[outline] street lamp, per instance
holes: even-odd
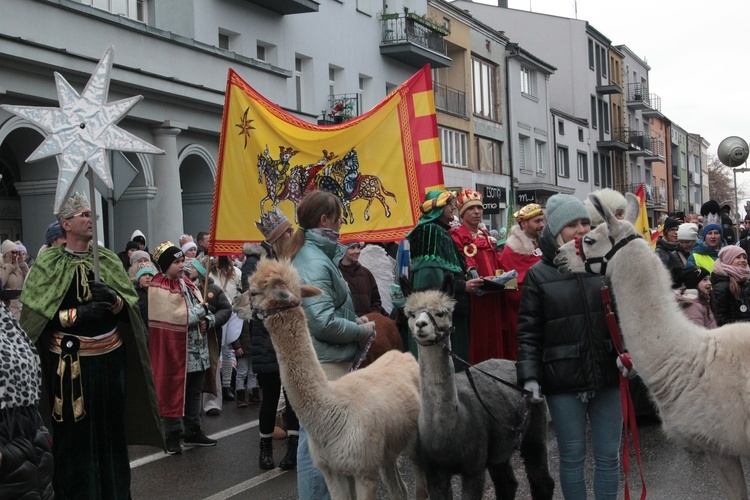
[[[750,172],[750,169],[746,167],[746,162],[750,153],[750,148],[745,140],[736,136],[730,136],[723,140],[719,145],[717,149],[717,155],[719,160],[725,165],[733,169],[734,183],[735,213],[735,217],[737,222],[738,208],[737,172],[743,173]],[[746,168],[737,168],[744,164]]]

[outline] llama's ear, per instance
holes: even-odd
[[[449,297],[454,298],[454,277],[452,273],[445,273],[443,281],[441,287],[441,292],[442,292]]]
[[[312,297],[323,294],[323,291],[316,287],[309,285],[300,285],[301,293],[301,298],[305,298]]]
[[[625,214],[625,219],[632,224],[634,224],[638,217],[640,210],[640,202],[637,196],[631,193],[626,193],[626,200],[627,204]]]
[[[403,276],[400,276],[399,281],[401,289],[401,291],[405,298],[412,294],[414,291],[407,277]]]
[[[614,215],[609,209],[601,200],[598,196],[592,193],[588,197],[592,204],[596,210],[601,216],[604,221],[609,224],[612,219],[614,219]]]

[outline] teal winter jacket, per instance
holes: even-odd
[[[356,323],[356,316],[350,291],[338,268],[338,263],[343,255],[344,247],[336,242],[329,240],[314,232],[307,230],[305,234],[306,241],[292,261],[300,276],[302,283],[314,286],[322,290],[323,294],[313,297],[303,299],[302,306],[305,312],[309,329],[318,359],[321,363],[353,361],[358,347],[358,342],[366,338],[367,334],[365,327]]]

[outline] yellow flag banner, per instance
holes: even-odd
[[[440,150],[430,68],[426,66],[367,113],[345,123],[325,126],[311,124],[288,113],[262,96],[230,69],[227,84],[212,213],[210,254],[222,255],[241,253],[243,243],[263,241],[263,236],[254,223],[275,206],[296,223],[296,209],[304,194],[317,189],[332,192],[340,198],[346,223],[341,228],[341,241],[398,241],[415,226],[421,214],[419,207],[426,191],[444,188]]]
[[[654,249],[657,241],[655,240],[658,239],[659,232],[652,234],[649,223],[646,203],[645,188],[643,184],[640,184],[636,192],[636,196],[639,200],[640,210],[634,225],[635,229],[640,233],[642,237],[647,240]]]

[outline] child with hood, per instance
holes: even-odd
[[[705,269],[698,267],[687,267],[682,271],[681,278],[684,288],[680,289],[675,292],[678,301],[688,319],[697,325],[710,329],[717,327],[717,323],[713,305],[713,301],[711,293],[711,276]]]

